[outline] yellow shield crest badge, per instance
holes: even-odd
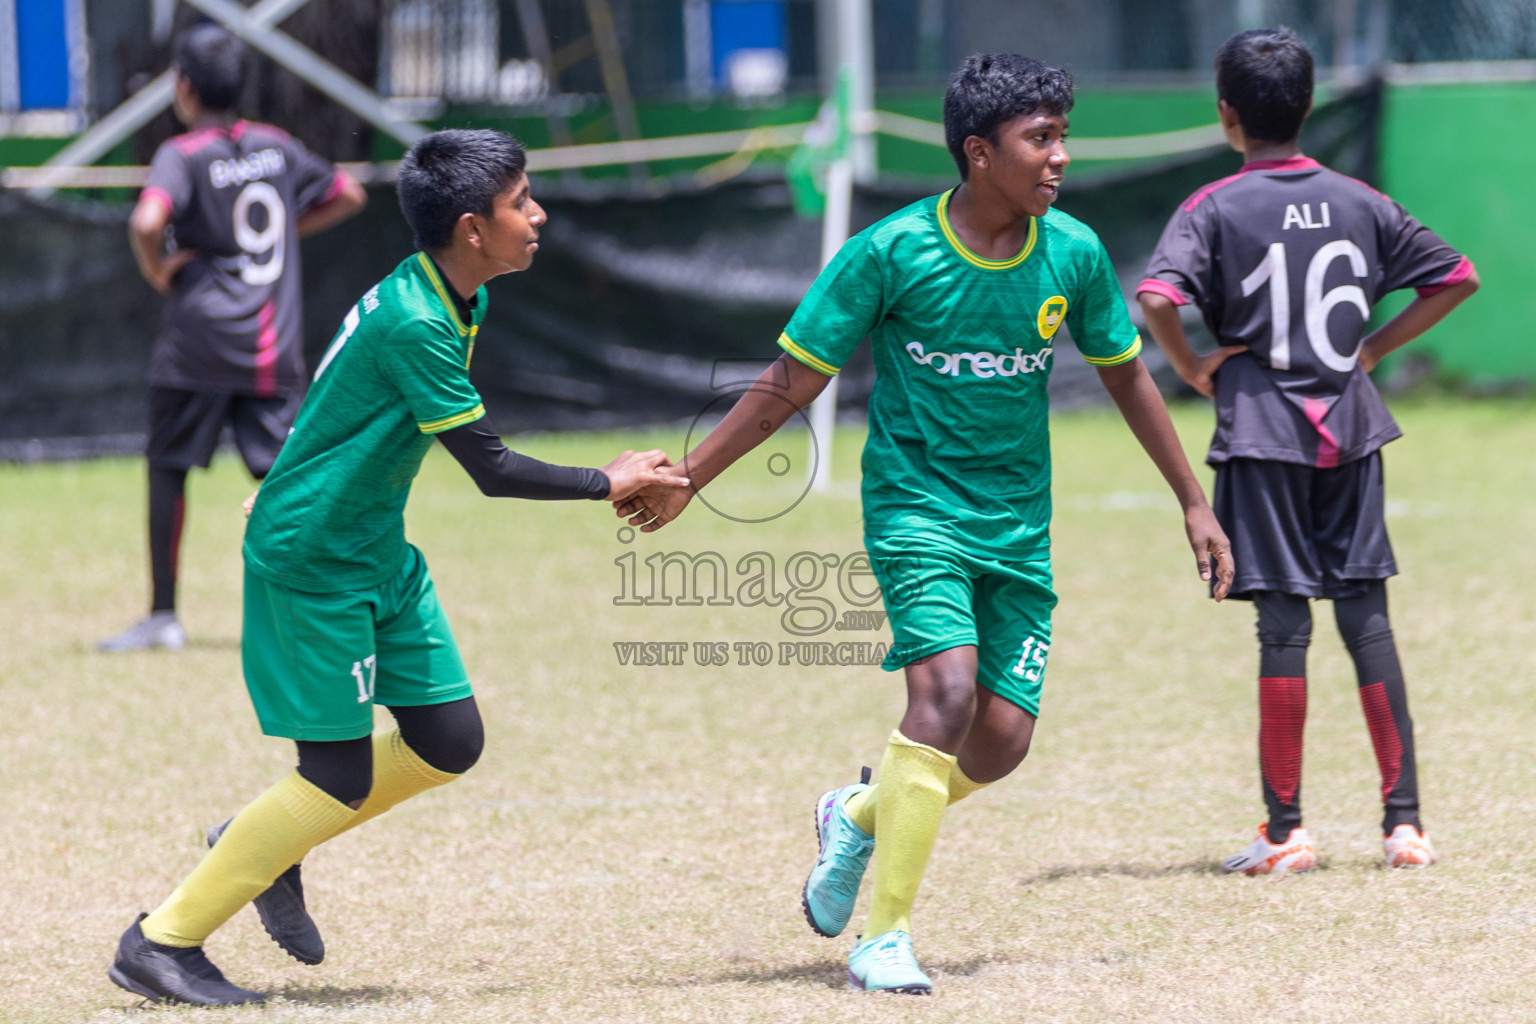
[[[1059,327],[1067,311],[1068,303],[1065,297],[1055,294],[1043,302],[1037,313],[1037,324],[1040,336],[1047,340],[1051,339]]]

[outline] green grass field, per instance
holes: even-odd
[[[768,553],[780,574],[799,551],[848,558],[860,549],[856,433],[840,437],[836,490],[759,525],[734,522],[697,505],[660,534],[625,538],[605,507],[486,500],[441,450],[428,459],[409,509],[409,536],[425,551],[473,675],[488,725],[488,752],[470,775],[312,853],[304,869],[311,906],[330,944],[326,964],[308,969],[284,958],[245,909],[208,946],[231,979],[274,995],[266,1010],[214,1011],[220,1021],[863,1021],[1519,1021],[1536,1014],[1536,744],[1530,686],[1536,664],[1536,407],[1493,401],[1401,407],[1407,438],[1388,448],[1389,521],[1403,576],[1392,585],[1394,620],[1417,722],[1425,817],[1445,863],[1421,872],[1382,869],[1376,771],[1349,664],[1324,606],[1315,633],[1303,795],[1322,870],[1283,881],[1223,877],[1214,868],[1259,821],[1252,607],[1205,600],[1172,499],[1113,413],[1068,414],[1055,419],[1057,620],[1044,712],[1033,753],[1016,775],[950,811],[916,911],[917,951],[938,985],[930,1000],[860,994],[845,989],[846,941],[816,938],[802,921],[798,892],[813,855],[812,800],[877,758],[904,702],[899,678],[866,666],[779,666],[782,607],[621,605],[628,552],[647,595],[647,556],[667,552]],[[1,468],[0,751],[2,1021],[110,1021],[137,1002],[104,978],[117,936],[139,909],[151,909],[202,854],[201,834],[291,767],[292,745],[260,736],[241,683],[238,651],[242,472],[224,456],[192,482],[182,602],[191,645],[184,653],[102,656],[92,644],[140,615],[145,593],[142,464],[129,460]],[[737,518],[761,518],[789,506],[797,491],[804,437],[774,445],[796,465],[774,478],[760,458],[705,495]],[[701,666],[621,666],[615,643],[771,643],[773,665]],[[601,464],[621,445],[680,446],[678,431],[530,438],[516,446],[548,460]],[[1196,405],[1175,410],[1190,452],[1202,453],[1211,414]],[[830,578],[818,591],[840,612],[852,608]],[[875,640],[888,633],[832,632],[809,640]]]

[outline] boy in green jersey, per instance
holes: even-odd
[[[458,459],[486,494],[541,499],[623,499],[642,487],[686,486],[660,473],[663,452],[625,453],[601,470],[554,466],[512,453],[484,424],[485,410],[467,372],[476,334],[486,312],[486,280],[531,266],[544,213],[529,194],[521,145],[495,131],[443,131],[418,140],[402,162],[397,192],[419,249],[354,305],[325,355],[284,449],[251,506],[244,550],[246,565],[242,651],[246,681],[264,733],[297,741],[298,768],[209,835],[210,853],[157,910],[141,917],[124,933],[108,976],[119,986],[158,1002],[228,1005],[262,1001],[263,996],[228,983],[200,949],[208,936],[243,905],[253,901],[267,932],[302,963],[320,963],[325,949],[304,905],[298,863],[311,848],[429,788],[453,781],[477,761],[485,738],[467,675],[420,551],[405,540],[403,514],[411,485],[435,436]],[[398,728],[372,736],[374,703],[390,708]]]
[[[1054,355],[1053,338],[1062,323],[1179,499],[1200,573],[1223,598],[1233,574],[1227,542],[1185,458],[1154,384],[1138,357],[1140,345],[1106,252],[1090,228],[1052,208],[1068,159],[1063,143],[1074,95],[1066,73],[1016,54],[969,57],[950,82],[944,110],[946,138],[963,180],[957,188],[903,209],[851,239],[818,277],[778,341],[785,353],[677,469],[694,482],[687,490],[648,488],[614,507],[642,529],[655,530],[678,516],[692,495],[812,401],[867,334],[877,367],[863,465],[865,541],[896,639],[884,668],[905,670],[909,706],[884,753],[877,787],[858,784],[829,791],[817,803],[820,854],[803,893],[804,910],[814,931],[834,937],[846,926],[871,852],[875,863],[869,919],[848,960],[854,987],[921,994],[932,988],[911,951],[910,911],[946,806],[1007,775],[1025,758],[1034,728],[1051,637],[1050,476],[1046,381]]]

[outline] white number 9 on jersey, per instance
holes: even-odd
[[[280,194],[270,183],[257,181],[247,185],[237,198],[233,210],[233,230],[236,243],[243,251],[239,261],[241,278],[245,283],[257,286],[271,284],[281,276],[284,264],[286,208]],[[251,223],[252,208],[259,205],[265,210],[267,224],[258,231]],[[258,258],[268,254],[269,258],[261,262]]]

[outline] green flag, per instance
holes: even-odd
[[[827,166],[834,161],[847,158],[850,135],[850,117],[852,78],[851,68],[840,69],[834,91],[821,106],[816,119],[806,131],[801,144],[789,158],[786,174],[796,212],[807,218],[821,217],[825,209],[825,183]]]

